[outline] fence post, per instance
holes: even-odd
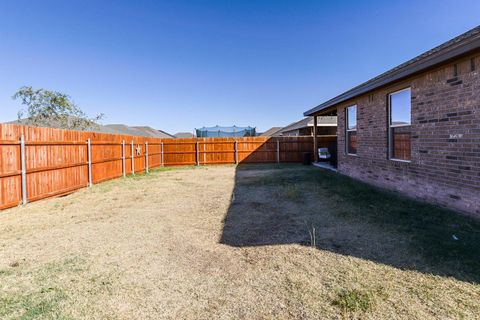
[[[149,173],[149,161],[148,156],[149,158],[148,153],[148,142],[146,142],[145,145],[145,167],[146,173]]]
[[[238,164],[238,142],[236,139],[234,142],[234,146],[235,160],[235,164]]]
[[[199,143],[197,140],[196,145],[196,165],[198,166],[200,165],[199,152]]]
[[[161,165],[163,168],[164,164],[164,145],[162,141],[161,143]]]
[[[280,143],[278,137],[277,140],[277,163],[280,163]]]
[[[125,179],[126,176],[126,167],[125,150],[125,140],[122,140],[122,174]]]
[[[131,163],[132,175],[135,175],[134,157],[134,144],[132,139],[131,144]]]
[[[91,187],[92,187],[92,168],[91,149],[91,142],[90,138],[88,139],[87,140],[87,152],[88,170],[88,186]]]
[[[26,165],[25,144],[25,139],[23,134],[22,133],[20,140],[20,144],[21,164],[21,168],[22,188],[22,203],[23,205],[27,204],[27,196],[26,175]]]
[[[203,158],[204,164],[207,164],[207,158],[206,156],[207,152],[206,154],[207,149],[206,151],[206,145],[208,144],[204,143],[203,145],[203,149],[204,153],[203,154]]]

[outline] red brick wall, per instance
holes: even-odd
[[[408,195],[476,215],[480,218],[480,54],[476,54],[444,65],[436,69],[395,84],[358,97],[338,106],[338,170],[342,173],[372,184],[402,192]],[[388,160],[387,137],[387,94],[406,87],[412,87],[412,154],[410,163]],[[345,108],[353,104],[357,104],[358,115],[357,120],[358,156],[345,155]]]

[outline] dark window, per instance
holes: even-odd
[[[346,108],[346,154],[357,154],[357,107],[358,106],[354,105]]]
[[[411,158],[411,89],[407,88],[393,93],[389,95],[389,159],[402,160],[409,161]]]

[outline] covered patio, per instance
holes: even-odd
[[[326,110],[322,110],[312,114],[305,114],[305,116],[313,116],[313,160],[313,164],[317,167],[328,169],[336,171],[337,163],[337,154],[338,122],[337,125],[337,134],[334,141],[325,142],[321,140],[319,134],[318,129],[318,125],[319,117],[337,117],[337,112],[336,108],[332,109],[330,108]],[[319,156],[319,148],[327,148],[331,158],[324,159]]]

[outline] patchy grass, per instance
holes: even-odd
[[[107,182],[65,197],[50,199],[2,212],[0,221],[0,318],[5,319],[179,319],[238,318],[261,319],[336,319],[340,318],[399,319],[477,318],[480,313],[480,268],[479,264],[480,222],[456,213],[382,191],[330,172],[300,165],[244,165],[179,168],[167,168],[142,175]],[[452,234],[458,235],[459,240],[452,240]]]
[[[31,293],[26,295],[5,295],[0,298],[0,317],[8,317],[13,315],[13,318],[24,319],[49,319],[53,318],[57,319],[62,318],[56,311],[57,308],[60,302],[66,298],[63,292],[59,291],[55,288],[45,288],[38,292]]]
[[[7,288],[0,292],[0,317],[3,319],[49,319],[53,318],[58,319],[65,318],[64,314],[60,310],[60,306],[63,301],[67,299],[65,284],[60,281],[67,273],[77,271],[78,259],[67,259],[60,262],[51,262],[38,267],[33,270],[19,266],[19,269],[11,270],[6,275],[10,277],[3,280],[3,284],[7,284]]]
[[[372,310],[374,303],[374,294],[370,292],[366,291],[357,290],[356,288],[351,290],[342,290],[332,302],[333,305],[338,306],[343,312],[347,312],[353,313],[361,311],[362,312],[366,312]]]
[[[7,269],[1,269],[0,272],[0,277],[4,276],[8,276],[12,274],[13,274],[13,270]]]
[[[302,190],[297,186],[299,185],[286,185],[284,188],[284,197],[292,201],[298,202],[302,200],[303,190]]]
[[[363,225],[391,233],[389,241],[397,239],[409,245],[413,256],[397,261],[398,267],[405,267],[417,270],[436,273],[445,276],[458,277],[465,281],[480,282],[480,233],[480,221],[433,205],[418,201],[359,182],[345,176],[322,170],[313,170],[309,167],[287,166],[263,166],[262,171],[268,170],[268,175],[254,176],[247,173],[259,171],[259,166],[246,165],[241,168],[237,184],[237,193],[247,189],[249,193],[261,192],[265,189],[280,189],[284,191],[284,199],[295,202],[308,202],[299,208],[311,208],[308,213],[295,214],[295,216],[303,216],[309,225],[322,226],[324,218],[339,220],[343,223],[355,224],[359,222]],[[352,234],[352,242],[358,237],[375,241],[375,234]],[[242,171],[246,172],[246,177],[242,178]],[[351,254],[348,248],[344,248],[347,254]],[[414,257],[421,258],[421,264]],[[454,235],[460,240],[453,240]],[[319,227],[320,237],[322,231]]]

